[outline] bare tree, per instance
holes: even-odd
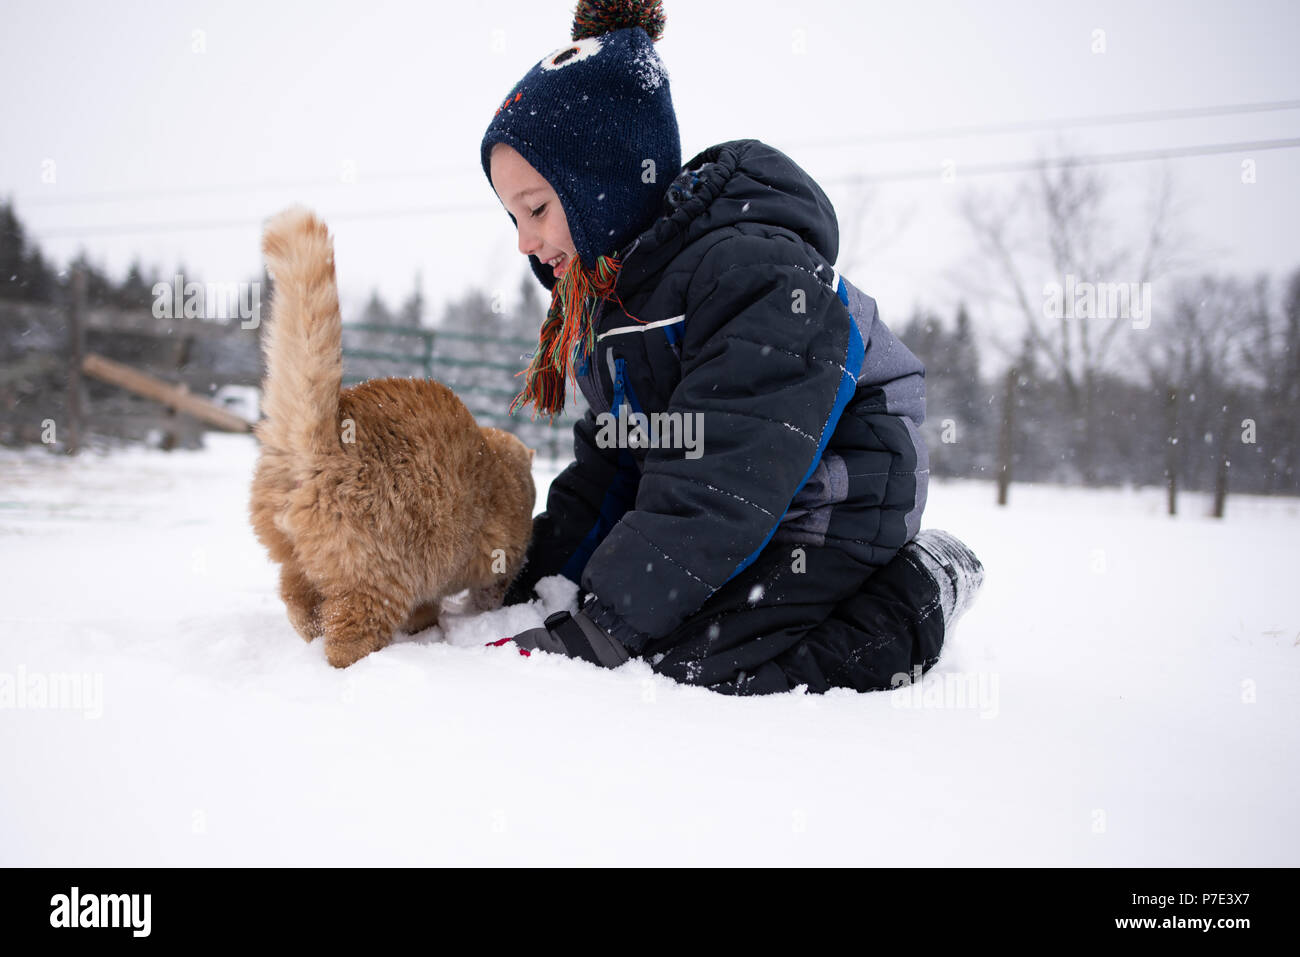
[[[1215,375],[1216,364],[1221,359],[1228,327],[1220,321],[1224,305],[1225,290],[1222,282],[1209,275],[1183,282],[1174,291],[1172,312],[1163,324],[1161,334],[1140,340],[1136,355],[1162,407],[1166,440],[1165,476],[1168,514],[1175,515],[1177,510],[1177,493],[1187,454],[1187,445],[1196,410],[1190,407],[1200,393],[1201,409],[1206,407],[1213,385],[1207,378]]]
[[[1246,393],[1261,394],[1249,380],[1250,358],[1248,346],[1253,331],[1270,324],[1266,281],[1262,278],[1250,283],[1229,277],[1205,275],[1179,283],[1174,289],[1172,309],[1157,336],[1141,339],[1136,355],[1155,393],[1162,398],[1167,444],[1165,469],[1169,514],[1176,514],[1176,494],[1181,476],[1204,480],[1213,471],[1215,496],[1214,515],[1223,517],[1233,450],[1240,447],[1236,439]]]
[[[1242,338],[1242,357],[1245,369],[1257,382],[1262,406],[1255,417],[1259,422],[1261,443],[1270,451],[1269,490],[1293,490],[1300,465],[1300,313],[1300,268],[1289,276],[1283,291],[1279,310],[1273,310],[1267,296],[1265,279],[1257,279],[1255,305],[1245,316],[1246,324]]]
[[[1099,376],[1109,370],[1112,348],[1122,328],[1135,324],[1130,315],[1075,318],[1071,309],[1049,309],[1047,291],[1034,281],[1045,274],[1064,287],[1070,275],[1079,283],[1119,283],[1140,289],[1179,266],[1175,251],[1186,244],[1173,235],[1176,214],[1173,179],[1166,165],[1148,193],[1148,208],[1124,230],[1107,217],[1111,186],[1097,167],[1067,160],[1054,165],[1041,161],[1033,181],[1025,181],[1005,200],[968,191],[961,202],[960,213],[975,238],[981,260],[979,271],[961,280],[968,289],[1019,317],[1022,325],[1013,342],[992,341],[994,348],[1009,357],[1021,347],[1021,333],[1061,383],[1079,431],[1077,464],[1084,483],[1095,483],[1094,460],[1099,423],[1095,409]],[[1137,233],[1142,239],[1132,246],[1123,237]]]

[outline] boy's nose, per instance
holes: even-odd
[[[535,254],[540,248],[540,244],[536,235],[530,231],[527,231],[521,228],[518,234],[518,246],[520,253],[526,256]]]

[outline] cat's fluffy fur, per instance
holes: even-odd
[[[294,206],[269,220],[262,246],[274,284],[270,319],[263,333],[266,367],[262,404],[265,417],[254,429],[262,448],[252,483],[250,513],[257,536],[281,567],[281,594],[293,625],[307,641],[323,634],[328,663],[341,668],[388,644],[396,630],[418,631],[437,622],[440,599],[468,589],[478,610],[496,608],[521,565],[531,533],[535,490],[531,468],[534,451],[506,431],[480,426],[450,388],[433,381],[401,378],[376,379],[342,391],[341,326],[331,240],[325,225],[307,210]]]

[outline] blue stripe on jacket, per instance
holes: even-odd
[[[561,570],[561,574],[580,585],[581,574],[594,551],[631,506],[639,479],[639,468],[633,455],[629,450],[620,447],[617,459],[617,471],[602,500],[596,520]],[[635,412],[642,411],[626,382],[624,360],[618,358],[613,408],[616,419],[620,416],[625,394]],[[586,373],[587,366],[585,357],[579,373]]]
[[[848,313],[850,334],[844,364],[845,371],[842,375],[836,398],[823,428],[817,449],[804,476],[781,515],[755,550],[745,557],[727,579],[728,582],[755,561],[762,550],[768,543],[788,511],[791,504],[816,469],[832,434],[842,414],[856,392],[857,382],[865,357],[865,346],[856,321],[848,309],[848,292],[841,277],[835,292]]]

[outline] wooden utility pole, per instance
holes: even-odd
[[[1213,505],[1213,518],[1223,518],[1226,510],[1230,461],[1229,451],[1232,429],[1231,410],[1235,404],[1230,395],[1225,395],[1221,416],[1217,454],[1217,466]]]
[[[76,455],[80,451],[85,424],[84,411],[84,386],[81,374],[85,343],[84,317],[87,309],[86,296],[86,277],[83,267],[76,266],[72,278],[72,296],[68,311],[69,345],[68,393],[67,398],[68,420],[64,425],[66,440],[66,450],[69,455]]]
[[[1017,367],[1011,366],[1006,375],[1001,425],[999,434],[997,478],[997,504],[1003,506],[1007,505],[1012,465],[1014,430],[1014,411],[1016,386],[1019,373]]]
[[[1166,444],[1166,455],[1165,470],[1167,482],[1167,513],[1171,516],[1176,516],[1176,508],[1178,465],[1180,451],[1178,447],[1178,389],[1172,385],[1167,388],[1165,396]]]

